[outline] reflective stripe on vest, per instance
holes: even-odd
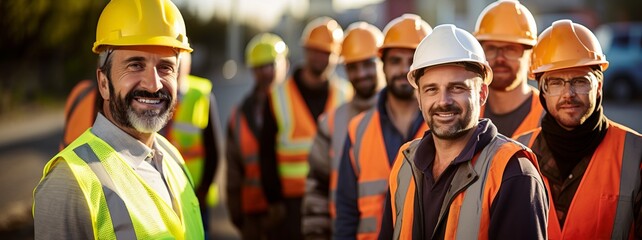
[[[390,195],[393,223],[393,239],[412,239],[412,230],[414,219],[414,211],[413,207],[404,208],[403,206],[414,206],[414,202],[416,195],[416,186],[412,172],[416,168],[414,164],[414,158],[415,152],[422,139],[417,139],[403,145],[400,149],[399,153],[391,170],[390,179]]]
[[[188,89],[179,102],[168,135],[168,139],[179,151],[183,157],[196,185],[200,184],[203,173],[204,157],[205,153],[203,143],[202,132],[207,126],[209,121],[210,97],[212,86],[211,82],[207,79],[189,75],[187,79],[188,85]]]
[[[338,177],[339,166],[343,153],[348,131],[348,125],[351,119],[363,111],[356,107],[354,102],[350,102],[340,106],[334,111],[333,111],[328,114],[329,120],[328,118],[329,129],[331,133],[331,160],[330,185],[330,215],[333,219],[336,218],[336,209],[334,204],[336,201],[336,193]]]
[[[642,155],[642,136],[632,130],[613,122],[609,121],[609,126],[607,134],[594,152],[589,164],[586,169],[584,175],[567,212],[564,229],[561,229],[552,197],[549,197],[550,202],[548,234],[550,239],[634,239],[628,234],[632,233],[633,221],[633,206],[636,196],[640,190],[640,170]],[[541,131],[534,131],[529,138],[525,136],[523,141],[533,144]],[[548,179],[544,178],[545,185],[549,186]]]
[[[511,142],[502,135],[497,135],[473,161],[474,172],[479,175],[477,180],[457,195],[449,206],[445,205],[450,199],[445,198],[440,215],[446,212],[444,206],[450,209],[447,217],[445,239],[487,239],[490,216],[490,210],[494,196],[500,188],[504,170],[508,162],[517,151],[527,150],[524,146]],[[393,217],[395,239],[408,239],[412,237],[413,228],[414,210],[409,211],[405,208],[414,209],[415,191],[409,192],[410,188],[415,186],[415,180],[413,176],[414,162],[414,154],[409,154],[401,163],[400,167],[395,166],[395,171],[391,175],[391,180],[400,181],[395,184],[391,184],[391,193],[395,193],[393,199],[393,214],[398,215]],[[530,161],[535,165],[535,156],[529,151],[524,151]],[[409,145],[415,147],[414,152],[420,143]]]
[[[379,233],[385,198],[388,188],[388,180],[391,168],[386,147],[381,125],[380,113],[376,108],[372,108],[364,113],[362,119],[356,118],[350,124],[349,132],[353,147],[353,153],[351,157],[358,183],[358,204],[360,215],[360,219],[358,229],[358,239],[376,238]],[[427,125],[423,124],[415,134],[414,138],[420,137],[427,129]]]
[[[312,116],[292,77],[283,83],[277,86],[270,95],[270,99],[278,129],[276,140],[276,149],[278,170],[283,188],[283,194],[287,197],[302,197],[305,191],[305,182],[309,169],[309,165],[307,161],[309,150],[317,130],[316,121]],[[339,88],[330,81],[329,88],[329,93],[324,112],[328,111],[335,108],[340,104],[344,102],[346,97]]]
[[[170,206],[148,185],[134,171],[109,145],[94,135],[90,131],[86,131],[77,140],[47,163],[44,171],[45,177],[57,161],[65,161],[69,166],[88,204],[95,239],[161,239],[165,238],[186,239],[200,239],[204,237],[198,201],[190,185],[189,176],[185,175],[181,166],[183,162],[176,150],[160,136],[156,136],[156,142],[163,155],[162,166],[167,187],[172,196],[174,205]]]
[[[239,146],[244,168],[244,178],[243,178],[241,194],[242,208],[243,212],[248,213],[264,212],[269,207],[261,186],[260,175],[260,171],[258,157],[259,148],[258,141],[251,130],[244,114],[240,111],[233,111],[232,114],[233,123],[232,127],[236,146]]]
[[[122,198],[120,198],[114,190],[116,188],[111,178],[103,166],[98,158],[89,145],[86,143],[73,150],[78,157],[83,160],[91,169],[101,183],[103,192],[104,192],[107,206],[112,223],[113,229],[119,229],[115,233],[116,239],[136,239],[136,233],[134,232],[134,228],[131,217],[129,216],[127,208]]]
[[[511,157],[519,150],[525,149],[525,146],[510,143],[503,135],[498,135],[495,139],[488,144],[482,151],[474,164],[474,171],[478,173],[479,179],[467,188],[463,194],[463,201],[460,208],[456,232],[457,239],[486,239],[488,235],[488,227],[490,219],[490,208],[495,195],[500,189],[502,177],[506,166]],[[496,175],[488,176],[491,165],[494,168]],[[451,208],[457,205],[453,201]],[[489,188],[485,185],[495,184]],[[488,198],[490,202],[483,201]],[[508,148],[508,143],[513,148]],[[449,216],[449,220],[447,224],[451,224]]]

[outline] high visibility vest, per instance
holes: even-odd
[[[380,113],[377,108],[373,108],[357,116],[350,121],[350,125],[348,130],[352,147],[352,151],[350,157],[351,163],[357,177],[358,199],[358,206],[360,214],[360,219],[357,231],[357,239],[376,239],[379,235],[385,200],[388,188],[388,181],[391,168],[382,131],[381,124]],[[422,124],[412,139],[419,138],[429,129],[426,124]]]
[[[196,186],[201,182],[203,173],[204,160],[204,149],[202,135],[203,130],[208,125],[210,109],[210,97],[212,86],[211,82],[207,79],[189,75],[187,79],[188,89],[179,102],[174,115],[167,135],[167,139],[179,150],[185,160],[185,163],[193,178]]]
[[[530,87],[532,91],[531,100],[530,112],[526,116],[518,127],[514,132],[512,136],[513,138],[526,132],[537,128],[541,126],[541,120],[544,115],[544,110],[540,102],[539,97],[539,90],[535,88]],[[483,105],[481,111],[480,118],[483,118],[485,110],[486,105]]]
[[[111,146],[88,130],[48,162],[44,169],[43,179],[58,161],[65,161],[69,166],[88,204],[95,239],[203,239],[204,235],[198,200],[193,191],[188,173],[182,168],[183,160],[175,148],[160,135],[156,135],[156,142],[163,154],[162,166],[165,180],[169,191],[173,197],[174,207],[167,203],[162,198],[154,189],[147,184]]]
[[[269,207],[261,186],[260,175],[260,169],[258,157],[259,153],[259,148],[258,141],[256,137],[249,126],[246,116],[240,111],[232,111],[230,126],[233,130],[234,140],[236,142],[236,146],[239,146],[244,168],[244,178],[242,183],[241,198],[242,203],[241,207],[243,212],[248,214],[261,212],[265,212]]]
[[[642,136],[633,130],[614,122],[610,122],[606,135],[593,154],[568,210],[563,228],[559,224],[557,213],[552,197],[549,190],[550,207],[548,223],[548,233],[549,239],[634,239],[634,208],[635,198],[640,191],[640,171],[642,162]],[[532,145],[541,131],[541,127],[518,137],[518,141]],[[549,187],[548,179],[544,177],[545,185]]]
[[[98,92],[96,82],[92,80],[83,80],[76,85],[75,85],[67,99],[65,107],[65,124],[63,140],[60,147],[61,151],[85,131],[90,128],[95,120],[98,111],[97,106],[97,101],[102,101],[102,98],[98,97]]]
[[[490,211],[493,201],[501,186],[503,174],[509,160],[518,152],[523,152],[532,163],[537,167],[535,155],[527,148],[506,138],[502,135],[498,135],[479,153],[474,157],[471,163],[464,163],[459,165],[451,184],[451,189],[444,199],[438,221],[437,226],[444,220],[446,221],[445,239],[488,239],[488,233],[490,221]],[[415,152],[419,146],[420,138],[402,146],[390,174],[390,181],[391,201],[394,231],[392,239],[404,239],[423,238],[423,236],[413,236],[413,233],[422,232],[412,228],[416,213],[420,217],[424,213],[414,207],[417,198],[421,199],[423,188],[416,189],[417,183],[421,183],[424,179],[415,179],[414,174],[422,171],[417,169],[414,163]],[[449,208],[448,217],[444,215]],[[456,179],[464,179],[457,182]]]
[[[336,218],[336,192],[337,186],[339,165],[348,130],[348,124],[351,118],[359,113],[351,105],[351,103],[347,103],[340,106],[336,109],[327,113],[326,117],[329,131],[331,134],[331,143],[329,156],[331,161],[330,164],[329,195],[330,199],[329,204],[329,212],[332,219]]]
[[[277,166],[283,189],[283,195],[286,197],[303,197],[305,190],[305,181],[309,171],[308,154],[317,130],[316,121],[312,116],[293,78],[290,78],[274,88],[270,95],[271,106],[275,117],[278,129],[276,140],[276,152]],[[329,93],[324,112],[328,111],[347,101],[350,96],[336,83],[330,80],[330,86]]]

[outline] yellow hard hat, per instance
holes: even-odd
[[[383,34],[377,27],[365,22],[362,21],[351,24],[348,28],[342,44],[341,53],[344,63],[349,63],[359,61],[378,56],[379,47],[380,47],[383,41]]]
[[[535,79],[536,74],[555,70],[583,66],[590,66],[595,65],[599,66],[601,71],[607,70],[609,64],[595,35],[587,28],[568,19],[554,21],[552,25],[542,32],[537,43],[533,48],[529,76],[531,79]]]
[[[246,48],[246,64],[251,68],[274,62],[277,58],[282,56],[286,57],[288,53],[288,48],[284,41],[278,36],[274,34],[270,33],[263,33],[255,36],[251,39]]]
[[[388,48],[402,48],[415,49],[419,44],[423,38],[432,32],[432,27],[419,16],[414,14],[408,14],[408,13],[394,19],[390,22],[387,25],[384,29],[384,42],[380,49],[380,50]]]
[[[533,16],[527,8],[515,0],[499,0],[489,5],[483,10],[478,19],[476,25],[473,35],[480,41],[488,40],[501,41],[516,43],[532,46],[537,42],[537,27]]]
[[[341,27],[334,19],[327,17],[321,17],[313,20],[305,26],[301,39],[302,46],[323,51],[337,54],[340,52],[341,44],[343,37],[343,31]]]
[[[93,45],[92,52],[99,53],[104,50],[106,46],[130,46],[141,45],[164,46],[171,47],[190,52],[192,51],[188,42],[184,21],[181,14],[176,6],[169,0],[111,0],[104,9],[98,21],[96,33],[96,41]]]

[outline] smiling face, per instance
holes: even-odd
[[[372,58],[366,59],[345,64],[346,74],[348,79],[351,83],[355,91],[355,94],[359,97],[365,99],[369,98],[375,95],[378,89],[378,83],[383,75],[382,70],[382,66],[379,58]]]
[[[540,85],[543,86],[551,81],[558,81],[560,80],[567,81],[575,79],[588,79],[590,82],[590,89],[585,93],[581,93],[582,91],[576,89],[572,89],[570,82],[563,83],[561,92],[554,94],[548,93],[545,91],[542,93],[545,99],[548,112],[554,117],[560,126],[568,130],[571,130],[584,123],[588,117],[592,115],[595,110],[595,106],[597,101],[597,97],[602,95],[602,82],[597,80],[596,76],[592,71],[590,67],[575,67],[547,72],[543,74],[540,80]]]
[[[103,111],[108,119],[120,128],[134,136],[141,134],[150,134],[158,131],[169,121],[176,103],[178,67],[177,53],[173,49],[166,47],[141,46],[117,48],[109,57],[111,64],[109,71],[97,70],[100,93],[106,103],[103,107]]]
[[[385,50],[384,49],[383,60],[383,69],[385,76],[388,90],[391,95],[401,100],[415,100],[414,89],[407,80],[407,75],[411,66],[413,61],[414,49],[396,48],[390,48]]]
[[[418,81],[418,101],[424,118],[430,128],[432,133],[436,138],[450,140],[458,139],[470,131],[476,124],[480,114],[480,107],[485,101],[487,94],[488,88],[478,73],[467,70],[461,65],[446,64],[419,70],[417,71],[425,71]]]

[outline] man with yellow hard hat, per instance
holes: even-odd
[[[330,75],[335,67],[343,38],[343,31],[340,25],[334,20],[328,17],[321,17],[311,21],[305,27],[301,38],[305,59],[303,66],[295,68],[292,76],[276,86],[270,92],[263,116],[263,126],[260,133],[259,146],[260,175],[263,191],[269,204],[269,215],[270,223],[274,228],[274,239],[301,239],[301,204],[305,189],[305,181],[310,168],[307,161],[310,147],[317,130],[317,119],[323,113],[335,108],[349,99],[351,95],[340,82],[328,80]]]
[[[192,52],[186,34],[184,21],[177,7],[170,0],[112,0],[105,7],[98,22],[96,40],[92,50],[99,55],[99,66],[96,71],[98,88],[103,104],[92,128],[84,133],[49,161],[45,167],[43,177],[34,192],[33,214],[35,239],[203,239],[204,235],[198,200],[192,187],[193,183],[180,154],[166,139],[157,133],[170,119],[177,100],[177,78],[181,52]]]
[[[260,174],[260,166],[258,160],[258,154],[259,148],[258,141],[262,125],[263,112],[270,89],[284,80],[287,72],[287,61],[288,49],[284,41],[277,35],[270,33],[261,33],[251,39],[246,48],[246,64],[251,70],[254,80],[254,86],[252,90],[231,113],[228,125],[226,152],[227,168],[227,205],[232,222],[240,232],[243,239],[265,239],[270,229],[265,225],[268,209],[268,204],[261,187]]]

